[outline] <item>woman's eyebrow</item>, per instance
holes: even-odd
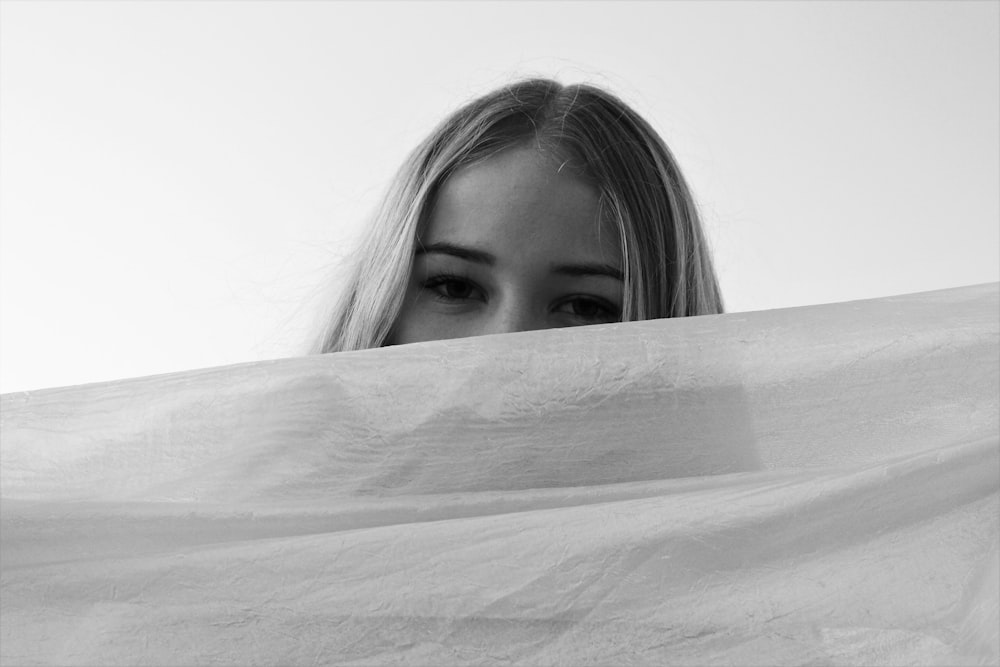
[[[450,255],[462,259],[492,266],[497,262],[495,256],[487,252],[473,248],[467,247],[445,242],[440,242],[427,245],[420,244],[416,252],[416,256],[434,253]]]
[[[437,242],[425,245],[420,244],[416,252],[416,256],[431,254],[446,254],[462,259],[492,266],[496,264],[496,257],[490,253],[474,248],[446,242]],[[568,276],[607,276],[619,280],[623,280],[623,275],[621,270],[609,264],[597,263],[575,263],[555,265],[551,267],[551,272]]]
[[[607,276],[619,280],[623,280],[623,274],[621,270],[611,265],[598,263],[584,263],[582,264],[568,264],[556,265],[551,268],[551,272],[569,276],[590,276],[594,275]]]

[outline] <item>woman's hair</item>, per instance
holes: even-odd
[[[362,243],[343,295],[319,341],[319,353],[375,348],[384,345],[401,310],[420,234],[426,225],[437,192],[454,171],[514,146],[534,145],[557,158],[598,191],[601,218],[617,228],[623,248],[623,321],[722,313],[723,305],[710,255],[692,196],[671,152],[649,124],[616,96],[589,84],[564,85],[548,79],[529,79],[506,86],[468,103],[444,120],[408,157],[397,174]]]

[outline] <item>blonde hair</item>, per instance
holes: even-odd
[[[616,227],[622,241],[624,290],[622,321],[722,313],[724,306],[694,200],[669,149],[648,123],[616,96],[589,84],[564,85],[548,79],[530,79],[511,84],[472,101],[449,116],[409,155],[394,179],[363,240],[346,288],[317,346],[321,353],[373,348],[385,344],[402,306],[419,236],[432,208],[436,192],[453,172],[507,148],[532,143],[553,152],[599,192],[603,218]]]

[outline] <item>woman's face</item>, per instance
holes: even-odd
[[[623,302],[621,247],[617,232],[600,223],[597,192],[552,158],[529,146],[510,149],[459,170],[442,186],[419,244],[402,311],[388,343],[395,344],[620,321]]]

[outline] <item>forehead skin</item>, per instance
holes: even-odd
[[[508,149],[483,161],[459,169],[440,190],[421,242],[425,244],[444,242],[473,247],[497,255],[497,270],[516,269],[533,273],[548,269],[549,265],[588,262],[609,264],[620,268],[620,246],[617,231],[600,221],[599,198],[595,189],[566,168],[560,169],[560,162],[531,145]]]

